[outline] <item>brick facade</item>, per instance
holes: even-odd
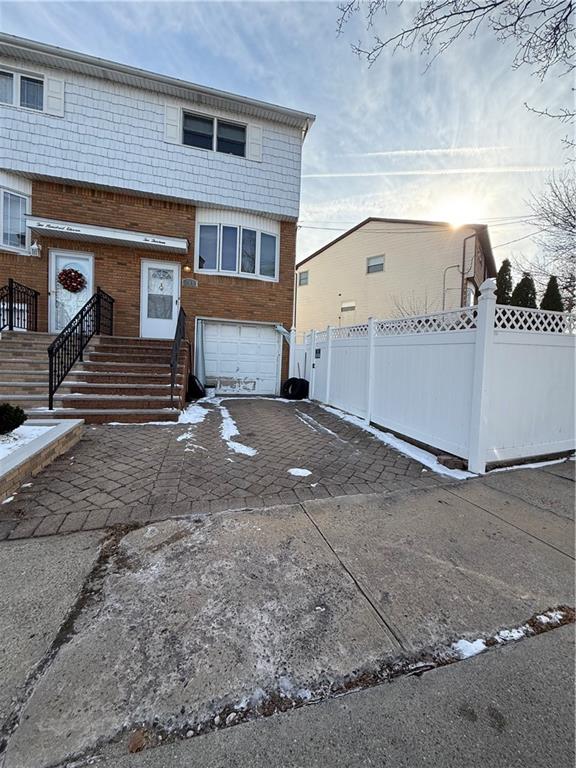
[[[11,277],[40,292],[39,331],[47,330],[48,258],[50,248],[94,253],[95,284],[115,298],[115,335],[138,336],[140,321],[140,264],[142,259],[156,259],[194,265],[195,206],[185,203],[145,197],[100,189],[84,188],[56,182],[34,181],[32,193],[32,214],[36,216],[93,225],[140,231],[161,235],[187,238],[190,244],[189,254],[178,255],[134,247],[76,241],[54,237],[38,237],[42,249],[40,258],[17,255],[0,251],[0,286]],[[194,317],[199,316],[244,321],[258,321],[279,323],[290,329],[292,322],[296,229],[296,222],[281,222],[279,282],[275,283],[245,278],[187,273],[199,281],[196,288],[181,287],[181,303],[188,317],[188,335],[193,341]],[[287,373],[287,345],[283,344],[283,379]]]

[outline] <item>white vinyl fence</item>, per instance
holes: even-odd
[[[290,374],[310,380],[310,398],[336,407],[382,427],[467,460],[470,471],[484,473],[486,464],[564,452],[575,449],[575,317],[568,314],[496,305],[494,278],[484,282],[478,306],[423,316],[389,320],[370,320],[367,324],[310,332],[302,344],[291,345]]]

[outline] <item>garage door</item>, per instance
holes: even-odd
[[[209,386],[216,386],[217,394],[249,394],[272,395],[278,394],[282,336],[271,326],[266,325],[204,321],[204,349],[206,381]]]

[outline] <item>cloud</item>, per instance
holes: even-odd
[[[424,176],[472,174],[527,173],[535,173],[550,172],[556,170],[561,170],[564,166],[495,166],[491,167],[481,167],[434,169],[401,170],[360,172],[336,172],[303,174],[303,178],[312,179],[333,178],[395,177],[410,176]]]
[[[478,154],[499,151],[508,151],[513,148],[509,146],[481,146],[477,147],[455,147],[437,148],[415,149],[388,150],[359,153],[351,153],[345,156],[352,157],[404,157],[437,156],[450,156],[455,155]]]

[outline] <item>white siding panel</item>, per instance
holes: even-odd
[[[8,138],[3,144],[0,165],[8,171],[58,178],[191,201],[199,204],[242,209],[281,218],[297,218],[299,209],[302,137],[299,129],[261,120],[261,162],[226,154],[181,145],[178,125],[178,143],[165,138],[176,136],[175,112],[167,115],[165,97],[159,94],[73,73],[64,75],[66,100],[65,120],[56,120],[50,114],[0,105],[0,121]],[[246,122],[236,113],[210,110],[210,114],[241,122]],[[197,110],[197,106],[174,102],[169,106]],[[59,72],[45,70],[45,77],[61,77]]]

